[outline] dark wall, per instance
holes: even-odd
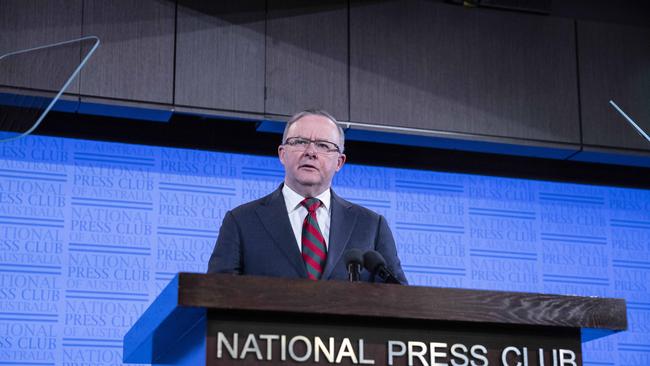
[[[436,136],[452,142],[473,141],[509,144],[498,152],[522,156],[528,147],[555,148],[554,158],[588,159],[588,152],[641,156],[650,167],[650,147],[607,102],[612,98],[645,129],[650,130],[650,49],[647,5],[642,2],[473,1],[479,6],[469,7],[448,2],[419,0],[387,1],[340,0],[287,2],[252,0],[225,5],[188,0],[103,1],[83,0],[54,4],[48,1],[44,12],[39,2],[1,0],[0,52],[89,34],[100,36],[102,44],[69,92],[85,103],[124,105],[213,116],[282,120],[297,110],[313,107],[328,109],[341,120],[352,122],[351,129],[398,127],[390,141],[400,145],[405,135]],[[15,79],[15,75],[0,75],[1,84],[37,88],[39,83]],[[96,113],[111,114],[111,108]]]

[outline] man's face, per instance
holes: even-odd
[[[330,187],[334,175],[341,169],[345,162],[346,156],[338,152],[318,153],[312,142],[305,148],[295,147],[287,145],[280,145],[278,149],[279,158],[285,169],[285,183],[296,192],[306,197],[315,197]],[[292,124],[287,132],[287,139],[294,137],[299,137],[311,140],[324,140],[340,145],[340,140],[337,126],[326,117],[318,115],[306,115]]]

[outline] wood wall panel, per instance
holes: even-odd
[[[175,3],[170,1],[144,0],[137,1],[121,0],[84,0],[83,19],[83,35],[97,35],[103,43],[81,74],[81,94],[83,95],[171,104],[173,92],[173,73],[175,20]]]
[[[209,2],[197,0],[180,0],[178,10],[176,73],[176,88],[175,103],[181,105],[239,111],[262,113],[264,109],[265,28],[265,0],[252,0],[232,2]]]
[[[82,0],[54,0],[50,1],[32,0],[0,0],[0,55],[16,51],[79,38],[81,37],[81,30]],[[0,61],[0,85],[5,85],[46,90],[59,90],[72,73],[81,60],[78,43],[73,45],[23,54],[20,58],[14,57]],[[78,79],[66,89],[68,93],[78,93]],[[13,64],[9,69],[7,61],[14,62],[16,59],[19,64]]]
[[[340,120],[347,120],[349,100],[348,87],[348,10],[347,1],[332,0],[315,2],[306,0],[268,2],[266,84],[267,90],[266,113],[288,115],[306,108],[321,108],[327,110]]]
[[[584,144],[589,145],[650,150],[650,143],[640,136],[607,101],[612,100],[650,134],[650,28],[618,25],[606,23],[578,22],[579,65],[581,86],[581,98]]]
[[[352,1],[350,11],[350,99],[351,121],[475,134],[567,143],[580,143],[579,129],[574,27],[572,20],[490,10],[473,9],[427,1],[388,1],[376,2]]]

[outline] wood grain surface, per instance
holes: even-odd
[[[473,322],[534,326],[589,328],[602,328],[615,331],[626,329],[627,324],[624,299],[618,299],[509,292],[360,283],[352,283],[337,281],[313,281],[245,276],[188,274],[183,272],[179,276],[179,304],[185,306],[199,306],[214,310],[240,310],[277,312],[302,314],[373,317],[420,320]]]
[[[264,109],[265,34],[265,2],[261,0],[251,0],[232,2],[209,2],[197,0],[181,0],[178,4],[177,38],[176,45],[176,81],[175,104],[180,105],[235,111],[242,111],[262,113]]]

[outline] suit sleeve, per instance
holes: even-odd
[[[235,218],[229,210],[224,217],[214,249],[208,264],[208,273],[225,273],[242,274],[241,251],[241,238],[239,228]]]
[[[401,267],[401,264],[397,252],[393,235],[387,222],[383,216],[380,216],[379,221],[376,248],[375,248],[384,258],[386,260],[387,266],[398,279],[404,284],[409,284]]]

